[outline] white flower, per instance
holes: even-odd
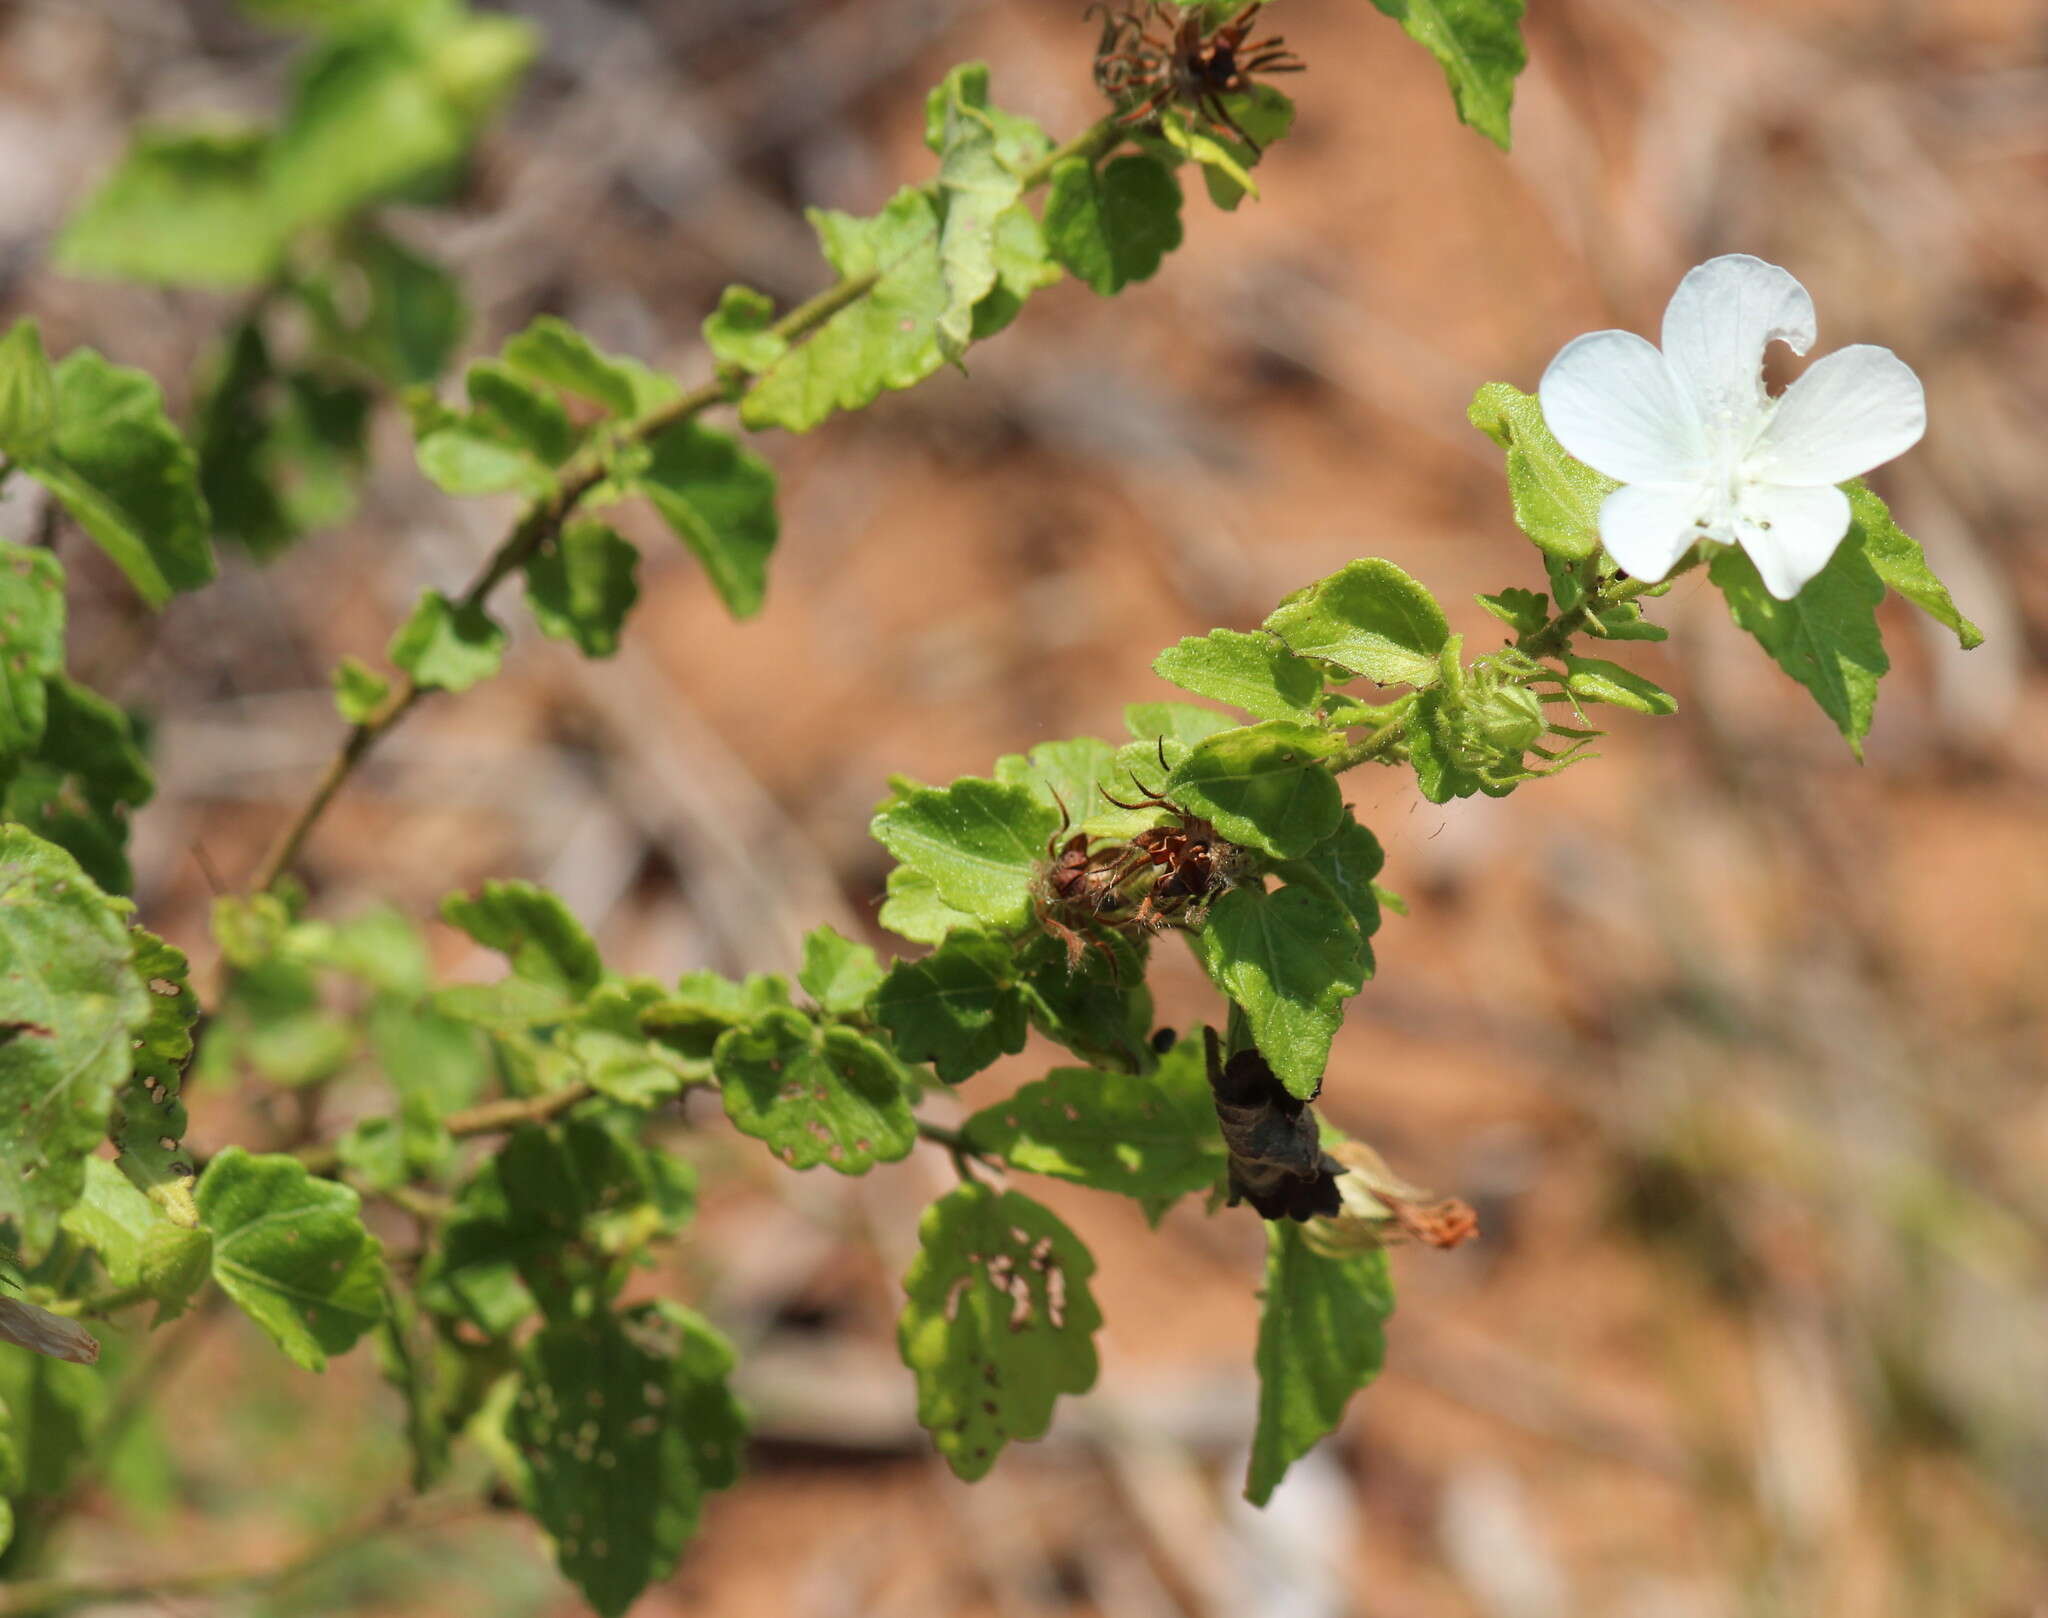
[[[1761,379],[1764,350],[1775,339],[1804,355],[1816,335],[1812,300],[1792,274],[1751,255],[1726,255],[1701,264],[1684,276],[1664,314],[1661,350],[1634,333],[1608,329],[1569,342],[1548,366],[1538,392],[1550,430],[1569,453],[1625,485],[1608,496],[1598,516],[1602,541],[1617,563],[1634,577],[1656,582],[1698,540],[1738,544],[1747,552],[1772,595],[1788,600],[1825,565],[1850,525],[1850,504],[1837,485],[1903,453],[1925,432],[1924,391],[1913,371],[1887,348],[1857,344],[1819,359],[1780,396],[1769,396]]]

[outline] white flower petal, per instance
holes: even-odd
[[[1851,513],[1847,495],[1832,485],[1801,487],[1757,483],[1744,489],[1735,518],[1735,536],[1756,566],[1769,593],[1781,600],[1790,600],[1826,564],[1849,528]]]
[[[1803,486],[1837,484],[1903,454],[1924,435],[1926,422],[1924,391],[1915,373],[1888,348],[1855,344],[1817,360],[1781,397],[1753,461],[1755,477],[1766,483]]]
[[[1565,345],[1547,368],[1538,389],[1545,420],[1566,451],[1610,477],[1626,482],[1691,483],[1703,476],[1705,443],[1699,422],[1662,355],[1646,340],[1630,332],[1611,330],[1586,334]]]
[[[1618,564],[1632,576],[1650,582],[1660,581],[1698,536],[1698,524],[1711,505],[1711,493],[1701,485],[1631,484],[1610,493],[1603,503],[1598,518],[1602,542]]]
[[[1752,256],[1739,254],[1714,258],[1686,273],[1667,306],[1662,329],[1662,351],[1693,401],[1708,431],[1719,441],[1738,439],[1760,420],[1766,398],[1762,378],[1763,353],[1772,340],[1782,340],[1803,355],[1815,337],[1815,318],[1811,296],[1788,271]]]

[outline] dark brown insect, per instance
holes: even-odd
[[[1204,11],[1198,6],[1177,13],[1161,0],[1153,0],[1144,8],[1113,12],[1106,6],[1090,6],[1087,15],[1101,9],[1105,21],[1093,68],[1097,86],[1114,101],[1133,101],[1117,121],[1134,124],[1154,119],[1172,103],[1191,110],[1214,129],[1226,130],[1258,156],[1263,149],[1231,116],[1223,97],[1252,90],[1254,74],[1306,71],[1278,35],[1255,41],[1248,39],[1260,6],[1254,2],[1210,33],[1204,33]],[[1149,31],[1152,22],[1164,29],[1164,38]]]
[[[1147,869],[1157,873],[1130,920],[1136,925],[1154,930],[1176,923],[1197,923],[1211,898],[1237,884],[1246,862],[1243,849],[1223,838],[1209,821],[1186,812],[1170,799],[1147,787],[1133,774],[1132,779],[1142,801],[1130,804],[1101,789],[1107,802],[1127,810],[1164,809],[1175,817],[1175,825],[1147,828],[1131,840],[1128,851],[1112,869],[1109,892],[1121,896],[1125,885]],[[1162,736],[1157,744],[1161,768],[1167,769]]]

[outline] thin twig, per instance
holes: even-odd
[[[371,749],[403,719],[431,689],[403,675],[371,718],[351,728],[300,811],[275,839],[249,884],[251,892],[270,892],[296,862],[315,826]],[[497,586],[551,542],[583,499],[608,476],[603,454],[592,451],[571,462],[554,491],[530,509],[488,559],[460,600],[462,608],[479,609]],[[879,283],[879,274],[868,273],[844,278],[789,313],[770,330],[792,346],[806,340],[835,315],[867,295]],[[632,423],[621,436],[626,444],[641,444],[719,404],[735,402],[739,394],[724,377],[701,386]],[[1033,164],[1020,178],[1026,193],[1044,184],[1058,164],[1070,158],[1093,159],[1127,134],[1111,118],[1102,120]]]

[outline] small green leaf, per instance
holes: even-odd
[[[1234,132],[1210,131],[1213,137],[1243,171],[1259,162],[1263,151],[1285,137],[1292,128],[1295,110],[1292,100],[1269,84],[1254,84],[1248,92],[1233,92],[1220,99],[1240,132],[1258,143],[1256,150]],[[1203,170],[1204,183],[1215,206],[1233,212],[1249,192],[1221,166],[1206,165]]]
[[[348,725],[366,724],[387,700],[390,690],[390,681],[352,656],[345,655],[332,672],[331,679],[337,713]]]
[[[725,287],[716,310],[703,321],[702,334],[715,359],[722,364],[736,366],[749,373],[759,373],[775,363],[788,349],[789,343],[772,329],[775,325],[774,302],[768,295],[742,285]]]
[[[1046,855],[1045,844],[1058,825],[1055,813],[1026,789],[968,776],[943,789],[916,787],[873,818],[870,833],[901,862],[929,876],[940,900],[998,927],[1020,927],[1031,914],[1031,885]]]
[[[1189,704],[1174,702],[1128,704],[1123,715],[1127,730],[1137,741],[1150,744],[1162,738],[1169,744],[1177,742],[1190,749],[1207,738],[1238,727],[1230,716]]]
[[[639,551],[608,525],[592,521],[575,521],[565,525],[553,546],[531,559],[525,567],[528,603],[541,630],[552,638],[573,641],[586,657],[607,658],[616,652],[625,617],[639,598],[636,577]]]
[[[209,1276],[212,1240],[206,1231],[172,1224],[164,1212],[106,1160],[95,1157],[86,1160],[86,1178],[81,1198],[62,1218],[63,1229],[98,1253],[112,1285],[120,1289],[139,1287],[158,1303],[157,1325],[180,1314],[192,1295]]]
[[[1211,1187],[1222,1177],[1227,1158],[1205,1077],[1199,1041],[1184,1041],[1147,1077],[1088,1068],[1060,1068],[969,1118],[962,1130],[975,1149],[993,1153],[1012,1167],[1146,1200],[1170,1200]]]
[[[1612,704],[1650,715],[1668,715],[1676,712],[1676,700],[1651,680],[1607,660],[1566,655],[1563,659],[1568,671],[1566,688],[1581,700]]]
[[[650,979],[599,984],[557,1037],[557,1045],[570,1056],[581,1076],[599,1093],[623,1104],[646,1109],[676,1094],[693,1075],[688,1062],[645,1030],[641,1017],[653,1007],[666,1004],[669,996]]]
[[[1202,637],[1187,637],[1154,659],[1153,672],[1194,694],[1232,704],[1261,719],[1304,719],[1310,715],[1324,684],[1316,668],[1270,636],[1217,629]]]
[[[1298,1223],[1280,1219],[1267,1224],[1268,1256],[1256,1361],[1260,1382],[1259,1410],[1244,1496],[1255,1505],[1265,1505],[1290,1466],[1337,1426],[1350,1396],[1377,1378],[1385,1355],[1385,1322],[1393,1307],[1393,1292],[1385,1251],[1376,1249],[1340,1257],[1325,1257],[1311,1247]]]
[[[460,692],[498,673],[507,640],[506,631],[479,606],[455,603],[437,591],[426,592],[408,621],[394,636],[386,652],[393,664],[411,675],[418,685]]]
[[[646,495],[669,526],[697,557],[730,613],[741,620],[757,613],[764,599],[767,561],[777,542],[780,526],[775,507],[776,479],[772,467],[728,436],[684,420],[663,431],[648,446],[649,456],[644,466],[627,481],[630,490]]]
[[[872,949],[845,938],[830,926],[819,926],[804,938],[803,965],[797,980],[821,1009],[831,1015],[855,1015],[861,1012],[885,974]]]
[[[949,934],[933,954],[916,962],[898,961],[875,993],[874,1016],[887,1029],[899,1054],[910,1062],[931,1062],[942,1082],[958,1083],[1024,1046],[1027,1029],[1026,1007],[1016,984],[1013,956],[1003,942],[979,933],[959,931]]]
[[[1495,594],[1480,594],[1475,598],[1487,611],[1513,629],[1518,636],[1531,636],[1542,630],[1549,622],[1548,595],[1519,588],[1507,588]]]
[[[1623,641],[1661,642],[1668,639],[1668,629],[1643,619],[1641,604],[1630,600],[1600,612],[1586,624],[1587,632],[1594,637]]]
[[[65,602],[63,569],[49,552],[0,542],[0,769],[33,752],[44,737],[47,715],[46,682],[61,672],[64,659]]]
[[[39,1252],[56,1229],[57,1216],[76,1200],[84,1181],[84,1161],[105,1132],[114,1091],[129,1078],[132,1042],[151,1017],[150,996],[134,971],[121,901],[111,900],[95,886],[69,854],[18,826],[0,827],[0,1118],[0,1218],[12,1218],[26,1248]]]
[[[939,254],[945,301],[935,323],[941,356],[957,365],[972,340],[975,308],[998,284],[994,236],[996,221],[1022,196],[1021,178],[999,151],[1000,130],[988,107],[986,65],[967,64],[955,69],[932,94],[928,118],[935,112],[940,162],[936,188],[940,220]]]
[[[1149,279],[1182,240],[1180,186],[1169,169],[1152,156],[1127,152],[1098,169],[1082,158],[1067,158],[1054,167],[1043,225],[1048,248],[1059,263],[1099,294],[1113,295],[1129,283]]]
[[[1355,821],[1348,806],[1336,832],[1304,855],[1275,869],[1283,881],[1318,887],[1344,906],[1357,926],[1363,949],[1363,967],[1366,978],[1373,976],[1374,960],[1370,941],[1380,925],[1381,909],[1374,880],[1383,867],[1384,856],[1375,834]]]
[[[56,435],[41,453],[23,461],[24,468],[50,490],[152,606],[162,606],[174,592],[194,589],[216,575],[195,455],[168,418],[157,383],[142,372],[112,365],[90,349],[70,352],[55,370],[58,415]]]
[[[474,899],[452,894],[441,904],[442,917],[481,945],[505,955],[517,976],[578,1001],[588,996],[601,980],[604,971],[595,944],[560,899],[550,892],[524,881],[491,881],[484,884]]]
[[[931,877],[909,865],[897,865],[888,874],[885,899],[877,918],[881,926],[913,942],[936,944],[955,928],[979,926],[977,917],[944,904]]]
[[[848,1028],[817,1025],[794,1010],[771,1012],[757,1022],[730,1030],[719,1039],[713,1059],[727,1115],[739,1131],[762,1140],[790,1167],[803,1170],[822,1163],[845,1175],[864,1173],[877,1162],[895,1162],[908,1154],[916,1140],[916,1125],[900,1067],[885,1049]]]
[[[359,275],[368,300],[358,324],[329,326],[328,341],[366,363],[395,388],[431,384],[443,374],[469,323],[461,285],[447,269],[383,230],[360,225],[350,231],[341,245],[340,262]]]
[[[384,1317],[382,1250],[361,1223],[357,1193],[336,1183],[315,1179],[297,1159],[280,1155],[257,1156],[231,1145],[213,1158],[199,1182],[197,1200],[206,1229],[213,1233],[213,1277],[295,1364],[306,1370],[323,1371],[330,1355],[344,1352]]]
[[[1058,812],[1063,804],[1070,823],[1081,825],[1104,806],[1098,789],[1105,784],[1116,790],[1120,784],[1115,773],[1115,750],[1097,738],[1088,737],[1038,744],[1027,755],[1007,754],[996,759],[992,774],[999,783],[1025,787],[1043,804]]]
[[[1298,655],[1324,659],[1355,675],[1363,675],[1381,685],[1429,686],[1439,678],[1438,658],[1448,639],[1449,629],[1442,610],[1426,589],[1395,565],[1382,559],[1357,560],[1281,605],[1264,623]]]
[[[905,1280],[906,1301],[899,1325],[900,1353],[917,1380],[919,1419],[956,1475],[970,1482],[986,1474],[1004,1443],[1043,1436],[1059,1393],[1084,1393],[1096,1381],[1097,1359],[1092,1336],[1102,1321],[1087,1284],[1095,1266],[1085,1246],[1049,1209],[1018,1193],[971,1183],[929,1206],[920,1224],[920,1251]]]
[[[676,1304],[654,1301],[616,1315],[552,1323],[523,1347],[518,1390],[510,1413],[509,1435],[526,1459],[532,1512],[552,1538],[557,1564],[603,1618],[620,1618],[652,1581],[668,1576],[697,1527],[705,1494],[735,1483],[747,1438],[746,1417],[727,1384],[735,1360],[729,1343],[698,1316]]]
[[[557,468],[575,452],[581,435],[552,391],[523,379],[508,366],[488,359],[470,365],[464,386],[472,407],[468,420],[470,428],[507,445],[544,468]]]
[[[1516,521],[1546,554],[1573,560],[1594,556],[1600,546],[1598,519],[1602,503],[1619,484],[1569,455],[1557,441],[1546,424],[1538,399],[1501,382],[1480,387],[1468,412],[1468,419],[1507,451],[1507,472]]]
[[[1342,1004],[1365,982],[1364,945],[1351,915],[1341,903],[1305,885],[1288,885],[1271,894],[1249,887],[1236,888],[1217,899],[1195,941],[1197,953],[1213,983],[1246,1013],[1255,1043],[1291,1095],[1312,1099],[1320,1087],[1331,1040],[1342,1021]]]
[[[1227,840],[1285,859],[1301,855],[1335,832],[1343,812],[1341,792],[1322,761],[1342,750],[1342,738],[1283,720],[1273,720],[1208,738],[1194,747],[1175,767],[1162,791],[1184,809],[1209,819]]]
[[[1983,632],[1958,610],[1948,590],[1932,572],[1918,543],[1896,526],[1885,503],[1858,480],[1844,485],[1852,510],[1852,530],[1844,545],[1860,545],[1873,570],[1886,586],[1913,603],[1955,633],[1963,650],[1970,650],[1983,643]]]
[[[1516,78],[1527,63],[1520,27],[1525,0],[1372,0],[1379,10],[1398,21],[1404,32],[1430,52],[1442,66],[1461,122],[1477,129],[1505,151],[1511,144],[1510,117]]]
[[[149,1015],[134,1037],[130,1080],[116,1093],[107,1134],[117,1150],[115,1165],[175,1226],[190,1229],[198,1225],[192,1162],[183,1142],[187,1119],[181,1096],[183,1074],[193,1052],[193,1031],[200,1007],[190,986],[187,956],[144,929],[132,929],[134,949],[131,966],[149,994]]]
[[[778,426],[797,433],[811,430],[836,411],[863,409],[884,391],[913,387],[942,364],[936,328],[949,300],[939,249],[940,222],[933,199],[923,191],[906,187],[876,217],[865,220],[821,209],[808,214],[829,262],[843,279],[874,278],[870,290],[830,316],[807,342],[793,348],[771,365],[741,403],[741,419],[750,430]]]
[[[484,423],[470,417],[452,415],[419,438],[415,452],[420,469],[441,491],[458,497],[520,492],[536,498],[545,494],[552,481],[548,473],[523,447],[505,440]]]
[[[30,460],[46,448],[57,426],[57,398],[55,377],[45,354],[38,325],[32,318],[18,321],[0,341],[0,456]]]
[[[1249,172],[1250,152],[1239,143],[1222,138],[1191,125],[1182,114],[1175,113],[1161,119],[1160,133],[1169,145],[1210,173],[1220,176],[1226,185],[1221,195],[1232,199],[1218,204],[1231,208],[1244,194],[1256,199],[1261,195]]]
[[[597,404],[614,417],[630,420],[672,402],[681,395],[675,381],[633,360],[601,351],[574,327],[554,316],[543,316],[505,343],[501,358],[506,368],[532,382],[542,383]]]
[[[1755,638],[1789,676],[1806,687],[1861,760],[1863,739],[1869,730],[1880,678],[1890,667],[1875,617],[1885,587],[1852,532],[1826,565],[1791,601],[1779,601],[1768,592],[1750,559],[1736,547],[1723,548],[1710,562],[1709,577],[1722,590],[1736,623]]]
[[[144,129],[116,169],[68,223],[56,247],[56,264],[68,274],[231,289],[256,286],[273,274],[281,261],[291,225],[274,210],[269,184],[272,138],[264,131]]]

